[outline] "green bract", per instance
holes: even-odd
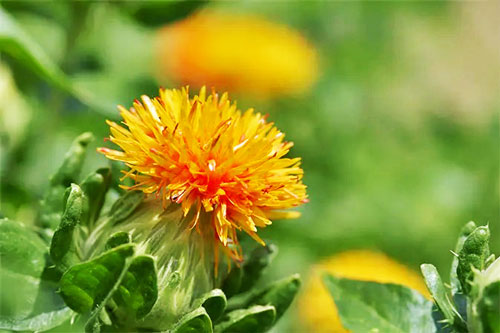
[[[107,168],[100,169],[78,182],[86,148],[93,137],[87,132],[76,139],[66,156],[63,164],[52,178],[49,187],[41,205],[36,232],[20,223],[0,219],[0,251],[2,258],[0,281],[3,285],[17,285],[17,292],[2,292],[0,299],[0,329],[19,331],[41,331],[64,325],[64,330],[97,332],[105,331],[226,332],[263,332],[269,329],[288,308],[300,286],[300,278],[295,275],[261,288],[254,287],[265,268],[269,265],[277,250],[273,245],[255,249],[243,263],[228,272],[222,264],[218,278],[214,275],[213,253],[213,241],[204,239],[201,233],[187,229],[189,214],[185,217],[178,204],[164,204],[155,198],[146,198],[142,192],[124,192],[112,203],[107,194],[116,190],[111,188],[111,171]],[[208,224],[206,215],[201,217],[201,227]],[[29,297],[17,298],[19,290]]]
[[[456,245],[450,278],[450,285],[444,284],[436,268],[429,264],[422,264],[421,269],[428,288],[434,300],[434,305],[416,291],[403,286],[337,278],[330,275],[325,276],[324,281],[335,301],[343,326],[353,332],[415,332],[500,333],[500,260],[489,254],[489,242],[490,234],[488,226],[476,226],[474,222],[469,222],[463,228]]]

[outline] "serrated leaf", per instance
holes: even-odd
[[[63,215],[62,214],[61,222],[52,239],[50,250],[50,256],[58,268],[63,272],[73,265],[77,264],[80,260],[77,247],[76,241],[74,238],[75,230],[80,222],[83,214],[84,206],[84,195],[79,186],[75,184],[71,184]]]
[[[111,170],[108,168],[102,168],[87,176],[81,184],[81,188],[85,194],[86,199],[85,206],[85,214],[82,223],[83,225],[87,225],[91,228],[99,216],[104,203],[105,197],[111,183]]]
[[[133,259],[124,276],[120,285],[113,296],[113,298],[121,311],[126,311],[126,316],[137,319],[141,319],[150,312],[158,297],[157,276],[154,259],[149,256],[138,256]]]
[[[432,296],[440,310],[449,324],[460,328],[465,329],[465,324],[463,320],[459,315],[457,310],[451,300],[446,290],[439,274],[437,270],[433,265],[429,264],[422,264],[421,269],[422,273],[425,279],[426,284]]]
[[[467,296],[471,289],[471,285],[474,275],[473,267],[474,268],[480,271],[485,268],[486,261],[490,254],[489,249],[490,232],[488,226],[482,226],[476,228],[465,240],[462,248],[459,254],[457,270],[457,276],[460,282],[462,289]]]
[[[46,261],[47,248],[44,242],[31,230],[19,223],[5,219],[0,219],[0,286],[4,287],[0,293],[0,315],[3,319],[18,320],[23,319],[31,313],[35,305],[36,299],[40,284],[40,278],[42,275]]]
[[[276,311],[274,307],[270,305],[260,306],[262,305],[256,305],[246,309],[235,310],[224,316],[224,318],[214,328],[214,332],[218,333],[227,332],[235,333],[240,332],[244,333],[249,332],[257,333],[267,331],[274,324],[276,316]]]
[[[223,313],[227,305],[227,300],[225,295],[223,291],[219,289],[215,289],[205,294],[194,302],[194,307],[198,307],[202,306],[206,311],[210,317],[212,321],[216,321]]]
[[[71,267],[62,277],[60,282],[61,294],[67,305],[76,312],[85,313],[101,305],[101,302],[111,294],[115,286],[119,282],[126,267],[126,260],[134,254],[134,246],[131,244],[125,244],[110,250],[91,260]]]
[[[43,313],[27,318],[18,320],[14,320],[0,317],[0,329],[4,330],[21,331],[45,331],[53,328],[58,326],[62,324],[70,318],[74,312],[67,307],[57,310]]]
[[[65,202],[64,201],[64,194],[68,186],[72,183],[77,183],[78,177],[82,168],[87,148],[89,144],[93,139],[92,133],[83,133],[74,140],[70,148],[66,154],[63,162],[56,173],[51,178],[49,188],[40,204],[40,213],[38,219],[38,223],[44,228],[56,229],[60,224]]]
[[[113,205],[110,210],[108,214],[114,224],[119,223],[129,217],[142,202],[144,198],[144,193],[141,191],[128,191],[119,198]]]
[[[495,282],[485,287],[482,294],[482,297],[479,301],[478,307],[483,327],[485,333],[496,333],[500,332],[500,281]]]
[[[105,245],[105,250],[108,250],[116,247],[120,245],[129,243],[131,242],[130,235],[126,232],[118,232],[114,234],[107,240],[107,241]]]
[[[213,332],[212,328],[212,324],[211,320],[206,311],[203,307],[199,307],[193,311],[183,316],[179,322],[175,326],[171,331],[173,333],[209,333]]]
[[[262,246],[258,247],[252,251],[249,258],[243,265],[243,274],[242,278],[241,285],[239,292],[244,292],[251,289],[254,285],[260,278],[265,268],[269,266],[272,261],[277,253],[277,247],[271,243],[266,246]]]
[[[362,333],[374,331],[388,333],[411,333],[432,332],[436,331],[431,313],[433,304],[416,291],[399,285],[360,281],[339,278],[329,275],[325,275],[324,282],[331,294],[337,307],[343,326],[354,333],[358,332]]]
[[[455,254],[459,254],[462,249],[464,243],[468,236],[477,228],[476,224],[472,221],[470,221],[463,227],[461,231],[454,249]],[[461,287],[460,282],[457,276],[457,269],[459,260],[457,256],[454,256],[452,262],[450,273],[450,278],[451,290],[453,295],[461,291]]]

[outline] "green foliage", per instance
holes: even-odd
[[[371,332],[375,331],[391,333],[430,332],[436,332],[431,314],[432,304],[416,291],[399,285],[349,280],[326,275],[324,281],[334,300],[338,309],[341,320],[344,327],[354,332]]]
[[[106,105],[100,101],[97,97],[77,86],[73,84],[72,80],[61,70],[57,64],[52,61],[46,54],[43,49],[24,32],[21,26],[4,10],[0,6],[0,20],[2,24],[0,27],[0,50],[11,56],[46,81],[57,88],[75,97],[83,103],[104,114],[109,114],[109,110],[113,108],[113,105]]]
[[[216,321],[223,314],[225,309],[227,305],[227,301],[226,296],[222,290],[218,289],[214,289],[204,295],[193,304],[195,308],[202,306],[213,321]]]
[[[209,318],[215,325],[213,328],[213,332],[264,332],[271,328],[287,309],[293,300],[297,292],[300,285],[300,279],[298,275],[292,275],[292,276],[273,283],[263,288],[253,288],[243,293],[231,298],[230,297],[226,308],[226,297],[221,290],[216,289],[204,295],[194,303],[194,307],[199,309],[194,311],[195,316],[191,313],[181,319],[182,325],[190,328],[194,325],[201,325],[200,322],[207,322],[207,318],[203,317],[206,312],[209,316]],[[202,332],[212,332],[211,325],[208,331],[197,328]],[[226,279],[233,279],[230,273]],[[207,311],[200,311],[202,307]],[[188,322],[190,326],[186,326]]]
[[[50,248],[50,254],[52,259],[58,268],[63,272],[73,265],[81,261],[81,257],[78,253],[77,247],[78,247],[75,233],[77,232],[78,225],[80,224],[84,209],[84,195],[79,186],[72,183],[68,189],[68,194],[63,215],[62,214],[61,222],[58,228],[55,232],[53,236]]]
[[[280,318],[288,308],[292,302],[295,296],[299,290],[301,283],[300,278],[298,274],[294,274],[294,275],[276,282],[272,284],[261,292],[256,295],[251,301],[252,304],[257,304],[264,305],[269,304],[274,306],[276,310],[276,320]]]
[[[490,234],[488,226],[484,226],[482,227],[478,227],[473,231],[470,234],[465,240],[462,248],[459,254],[458,260],[457,273],[463,291],[466,295],[470,293],[471,285],[474,275],[474,269],[479,270],[484,270],[486,262],[490,254],[489,249],[489,244]]]
[[[481,320],[483,324],[483,328],[485,333],[496,333],[500,332],[500,280],[499,280],[486,286],[483,291],[483,295],[479,302],[478,307],[479,312],[481,315]]]
[[[46,269],[47,247],[41,238],[33,231],[19,223],[5,219],[0,219],[0,284],[3,288],[0,294],[0,330],[19,331],[38,331],[47,330],[60,325],[71,317],[73,313],[70,309],[66,307],[58,295],[52,283],[43,279]]]
[[[0,50],[8,54],[17,59],[34,72],[59,88],[67,91],[71,91],[71,87],[68,79],[60,69],[45,53],[22,29],[12,17],[4,10],[0,7],[0,20],[2,24],[0,27]]]
[[[52,311],[39,314],[28,318],[17,320],[9,318],[4,319],[0,317],[0,330],[19,331],[45,331],[51,329],[60,325],[67,321],[74,313],[68,308],[66,307],[59,310]]]
[[[354,332],[442,332],[465,333],[495,333],[500,331],[500,323],[498,315],[500,311],[500,260],[492,261],[493,256],[489,256],[489,240],[490,234],[488,226],[476,226],[472,221],[463,227],[458,239],[456,249],[459,253],[452,263],[451,285],[444,284],[436,268],[430,264],[422,264],[421,269],[428,288],[440,313],[434,313],[433,305],[417,292],[406,287],[389,284],[349,280],[326,275],[324,281],[335,302],[344,327]]]
[[[453,257],[450,273],[450,283],[452,288],[452,292],[454,295],[462,290],[460,282],[457,276],[457,269],[459,262],[459,257],[458,253],[462,250],[463,245],[468,236],[477,228],[476,224],[472,221],[470,221],[463,227],[458,238],[454,251],[457,255]]]
[[[65,203],[64,199],[64,194],[68,186],[73,183],[77,183],[83,164],[85,158],[86,150],[93,137],[90,133],[83,133],[74,140],[69,150],[66,154],[63,162],[55,174],[51,177],[49,187],[40,205],[39,224],[44,228],[55,229],[61,223],[61,215],[63,212]]]
[[[172,330],[172,333],[198,333],[196,332],[205,333],[209,333],[213,332],[211,320],[206,311],[203,307],[201,307],[196,309],[182,317],[180,321],[176,324]]]
[[[40,278],[44,269],[45,263],[46,246],[42,240],[33,232],[19,223],[5,219],[0,219],[0,284],[3,288],[0,294],[0,317],[12,318],[16,320],[28,316],[32,311],[35,304],[40,282]],[[5,287],[8,286],[15,286],[14,290]]]
[[[101,305],[101,302],[107,298],[110,293],[116,289],[123,278],[128,268],[127,259],[134,254],[134,245],[126,244],[110,250],[90,261],[75,265],[65,272],[61,279],[60,283],[62,296],[68,306],[76,312],[85,313]]]
[[[437,270],[433,265],[429,264],[422,264],[421,269],[422,273],[425,279],[426,284],[430,292],[440,311],[443,313],[444,317],[449,325],[455,326],[461,330],[465,329],[465,324],[463,319],[457,311],[453,303],[450,299],[448,291],[446,290],[441,278]]]
[[[259,305],[256,305],[246,309],[235,310],[228,313],[214,328],[214,332],[220,333],[225,332],[255,332],[257,333],[264,332],[272,326],[276,319],[276,311],[274,306],[268,305],[263,306]]]
[[[106,250],[116,247],[123,244],[129,243],[131,242],[130,235],[126,232],[118,232],[114,234],[107,240],[105,247]]]
[[[111,184],[111,172],[110,168],[102,168],[87,176],[82,182],[81,187],[85,195],[86,200],[85,205],[85,215],[82,222],[83,224],[92,226],[97,220],[99,218],[101,210],[104,204],[105,196]]]
[[[237,267],[233,267],[226,278],[223,282],[222,289],[227,296],[230,297],[236,294],[240,291],[242,281],[243,271],[242,267],[240,266],[235,266]]]
[[[494,290],[493,284],[500,279],[500,269],[497,270],[497,262],[492,263],[489,248],[490,232],[488,226],[478,226],[473,222],[469,222],[463,227],[458,239],[455,251],[455,257],[451,265],[450,284],[449,289],[443,284],[437,270],[431,265],[422,265],[422,270],[428,287],[445,320],[436,325],[445,323],[444,328],[450,329],[454,332],[495,332],[494,327],[495,323],[491,319],[491,314],[497,312],[493,317],[498,317],[498,304],[494,310],[494,303],[488,291]]]
[[[134,211],[141,203],[144,197],[144,193],[140,191],[130,191],[121,196],[118,200],[114,203],[109,212],[110,217],[113,223],[118,223],[124,220],[131,215]]]
[[[243,264],[241,272],[239,267],[235,269],[234,274],[232,271],[226,280],[223,289],[231,295],[244,292],[250,290],[259,279],[266,268],[270,265],[276,254],[277,250],[276,246],[270,244],[266,246],[255,248],[251,253],[247,261]]]
[[[124,276],[122,281],[113,298],[122,313],[121,317],[125,311],[125,319],[131,317],[136,319],[140,319],[147,315],[151,310],[156,301],[158,296],[157,275],[154,259],[148,256],[136,256],[133,259]]]
[[[209,2],[206,0],[191,1],[181,0],[179,1],[160,1],[141,3],[124,3],[125,9],[136,20],[148,26],[161,26],[186,17],[194,11],[199,9]]]

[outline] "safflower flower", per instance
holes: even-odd
[[[198,87],[205,86],[214,86],[232,91],[263,97],[305,93],[312,85],[318,76],[317,52],[300,33],[286,26],[255,16],[230,13],[218,13],[210,11],[203,11],[177,23],[165,27],[159,31],[157,41],[157,55],[162,75],[182,84],[187,84]]]
[[[236,261],[243,260],[236,231],[242,230],[264,246],[263,240],[257,235],[257,230],[271,224],[271,220],[277,218],[296,218],[299,213],[285,210],[307,202],[306,187],[302,182],[303,171],[300,167],[300,158],[284,158],[294,143],[284,141],[284,134],[262,115],[250,109],[242,113],[229,99],[227,93],[219,95],[213,91],[209,96],[203,86],[198,95],[190,96],[187,88],[169,90],[161,89],[159,97],[153,99],[143,95],[142,102],[136,100],[129,110],[119,107],[123,125],[107,120],[111,133],[109,140],[122,149],[98,148],[100,152],[110,159],[124,162],[131,169],[123,175],[135,181],[133,186],[120,185],[125,189],[141,191],[162,203],[163,209],[172,208],[182,210],[182,218],[188,229],[196,231],[214,244],[215,267],[217,268],[219,249]]]

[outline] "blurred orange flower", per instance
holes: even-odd
[[[302,35],[286,26],[268,21],[258,17],[238,14],[218,13],[205,11],[172,25],[167,26],[159,31],[157,48],[161,70],[161,74],[182,84],[188,84],[199,87],[206,85],[210,87],[214,86],[235,92],[243,92],[262,97],[268,97],[286,94],[295,94],[307,91],[317,78],[318,68],[316,52]]]

